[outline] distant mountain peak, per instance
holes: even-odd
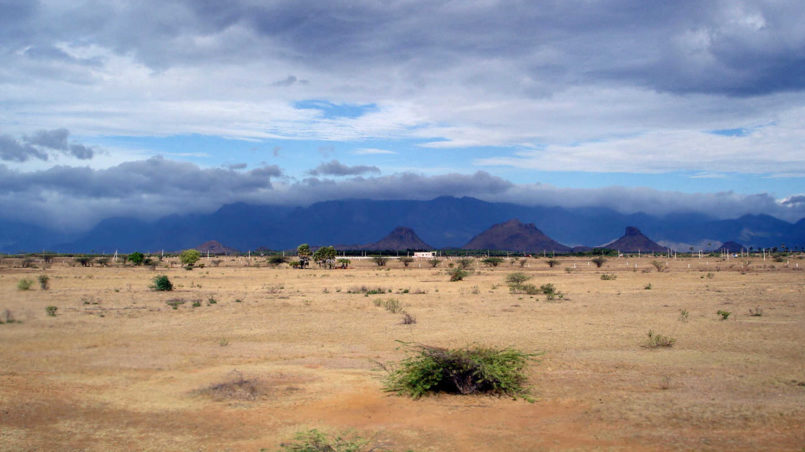
[[[658,244],[646,236],[637,228],[633,226],[627,226],[623,236],[616,240],[603,246],[605,248],[614,249],[619,251],[632,253],[637,252],[666,252],[666,248]]]
[[[477,235],[465,245],[463,249],[480,249],[501,250],[521,252],[534,252],[547,251],[564,253],[569,252],[570,248],[555,241],[541,231],[532,223],[524,224],[515,217],[502,223],[496,224],[485,231]]]
[[[373,250],[393,250],[397,251],[414,250],[431,250],[433,248],[418,237],[414,230],[408,227],[398,226],[382,239],[376,242],[366,245],[361,246],[360,249]]]
[[[220,242],[213,240],[204,242],[204,243],[194,248],[203,253],[207,253],[219,255],[225,255],[238,254],[241,252],[233,248],[227,247],[223,245]]]

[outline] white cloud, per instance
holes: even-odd
[[[389,150],[384,149],[372,148],[363,148],[359,149],[355,149],[352,153],[356,155],[378,155],[397,154],[397,152]]]

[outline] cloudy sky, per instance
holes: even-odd
[[[805,216],[805,5],[800,0],[736,1],[557,0],[551,1],[307,1],[209,0],[161,1],[0,0],[0,217],[83,229],[109,214],[154,217],[176,212],[210,211],[227,202],[302,204],[334,198],[427,199],[441,195],[474,196],[482,199],[568,206],[603,205],[630,212],[664,213],[689,210],[730,218],[747,213],[768,213],[791,221]]]

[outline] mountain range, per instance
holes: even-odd
[[[627,226],[635,226],[664,247],[685,251],[690,247],[712,249],[727,241],[734,241],[749,247],[777,247],[800,248],[805,246],[805,219],[791,223],[766,215],[747,215],[732,219],[718,219],[699,213],[682,212],[661,216],[638,213],[626,214],[607,208],[567,208],[552,206],[533,206],[483,201],[473,198],[441,197],[425,201],[352,199],[321,202],[298,207],[238,203],[225,205],[213,213],[177,214],[153,220],[138,218],[109,218],[101,221],[88,231],[67,234],[32,224],[0,220],[0,252],[10,252],[51,250],[62,252],[123,252],[185,249],[212,240],[243,251],[263,247],[274,249],[292,249],[302,242],[314,245],[371,243],[401,225],[413,229],[423,241],[437,248],[458,248],[468,244],[473,237],[494,225],[516,218],[527,224],[531,223],[544,234],[564,245],[597,247],[617,239]]]

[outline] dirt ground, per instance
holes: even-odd
[[[86,267],[56,261],[47,268],[21,268],[18,259],[0,261],[0,365],[0,450],[275,450],[297,432],[313,428],[332,433],[353,432],[385,450],[447,451],[600,450],[803,450],[805,446],[805,275],[805,260],[679,258],[610,258],[600,269],[584,258],[564,258],[552,269],[545,259],[508,260],[494,269],[477,262],[466,280],[449,283],[446,260],[437,269],[417,260],[408,268],[393,260],[384,268],[356,259],[347,270],[269,268],[263,259],[223,258],[218,266],[204,258],[205,268]],[[406,356],[400,341],[439,346],[489,345],[544,353],[527,369],[536,402],[484,396],[438,395],[415,400],[383,392],[383,366]],[[516,271],[528,274],[535,285],[553,283],[565,298],[511,294],[505,276]],[[373,301],[396,298],[417,323],[409,324]],[[644,348],[648,330],[677,339],[672,348]],[[148,289],[156,274],[167,274],[176,287],[171,293]],[[48,274],[50,290],[40,289],[37,279]],[[31,290],[19,290],[19,280],[33,280]],[[667,262],[668,270],[658,273],[653,261]],[[384,294],[365,294],[362,290],[383,289]],[[56,316],[47,315],[47,306],[57,306]],[[18,322],[6,323],[6,309]],[[731,312],[725,321],[716,312],[720,310]]]

